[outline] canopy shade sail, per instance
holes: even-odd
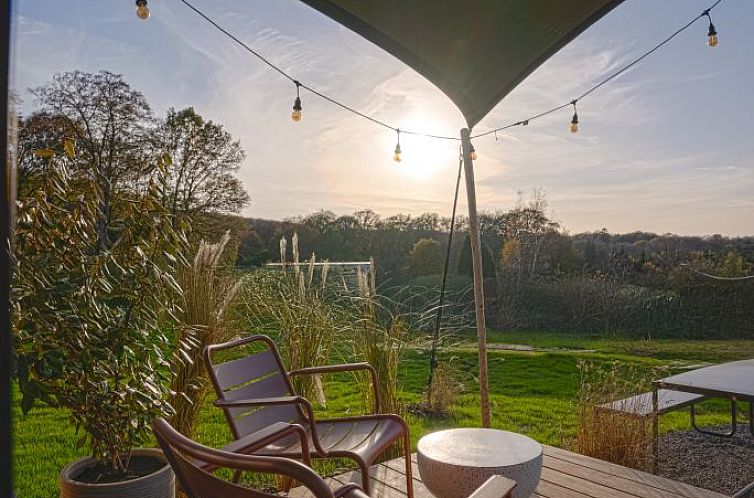
[[[448,96],[462,112],[470,129],[475,125],[529,74],[571,40],[618,5],[623,0],[301,0],[307,4],[379,46],[424,76]]]

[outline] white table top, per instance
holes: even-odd
[[[754,401],[754,359],[724,363],[690,371],[659,380],[658,384],[662,387],[709,395],[734,396]]]
[[[439,431],[425,436],[418,441],[417,451],[429,459],[456,466],[483,468],[503,467],[517,465],[540,457],[542,453],[542,446],[531,438],[517,433],[493,429],[469,428],[462,428]]]

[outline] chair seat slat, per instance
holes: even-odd
[[[250,400],[264,398],[287,396],[292,395],[284,378],[281,374],[275,374],[260,380],[247,384],[237,389],[230,390],[223,392],[223,398],[227,400],[242,400],[246,399]]]
[[[241,358],[214,365],[214,375],[219,385],[223,390],[267,375],[273,372],[280,372],[281,368],[273,352],[269,350],[264,351]]]

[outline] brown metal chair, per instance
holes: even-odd
[[[348,484],[333,491],[321,477],[308,467],[296,461],[287,458],[237,454],[204,446],[180,434],[165,419],[159,418],[152,423],[154,433],[184,492],[191,498],[279,498],[279,496],[254,489],[246,488],[220,478],[209,472],[222,468],[234,470],[236,475],[244,471],[267,473],[281,475],[299,482],[311,491],[316,498],[368,498],[358,485]],[[258,441],[262,442],[268,439],[269,434],[259,436]],[[304,456],[308,462],[308,451]]]
[[[405,460],[407,497],[413,498],[409,428],[400,416],[393,414],[379,414],[377,373],[366,363],[313,367],[287,372],[273,341],[268,336],[256,335],[220,344],[207,346],[204,350],[205,364],[218,397],[215,405],[222,408],[234,436],[241,446],[246,437],[276,422],[300,424],[307,432],[311,456],[315,458],[348,458],[356,461],[361,471],[363,489],[369,494],[369,468],[383,451],[394,442],[402,441]],[[295,394],[290,380],[291,376],[350,371],[365,370],[371,374],[375,398],[374,414],[316,421],[311,404],[304,398]],[[257,455],[278,456],[300,459],[304,454],[299,438],[289,436],[253,453]],[[264,350],[236,359],[219,363],[213,363],[213,353],[244,347],[252,343],[265,344]]]

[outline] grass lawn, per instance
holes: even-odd
[[[541,333],[512,333],[490,332],[488,339],[490,343],[530,345],[547,351],[489,351],[489,361],[492,421],[493,427],[524,433],[545,444],[568,447],[575,434],[577,421],[574,401],[579,387],[578,361],[587,360],[599,364],[617,359],[649,370],[662,365],[679,366],[704,362],[715,362],[754,357],[754,341],[691,341],[669,340],[635,341],[617,338],[603,338]],[[17,402],[14,407],[14,456],[17,494],[26,498],[51,498],[58,495],[57,479],[60,469],[69,462],[86,454],[86,449],[75,449],[76,434],[63,410],[39,406],[23,417]],[[465,391],[460,397],[451,417],[436,419],[408,415],[414,446],[419,437],[431,431],[448,427],[478,426],[479,419],[476,351],[472,347],[473,334],[460,336],[458,345],[443,355],[450,360]],[[327,380],[328,404],[322,415],[335,415],[362,411],[362,395],[350,375],[337,375]],[[428,355],[421,350],[409,350],[402,366],[401,377],[406,402],[419,401],[426,383]],[[197,438],[209,446],[220,446],[231,439],[221,412],[208,404],[202,413]],[[700,419],[702,423],[726,422],[727,405],[711,402]],[[688,427],[688,412],[677,412],[662,417],[662,431]]]

